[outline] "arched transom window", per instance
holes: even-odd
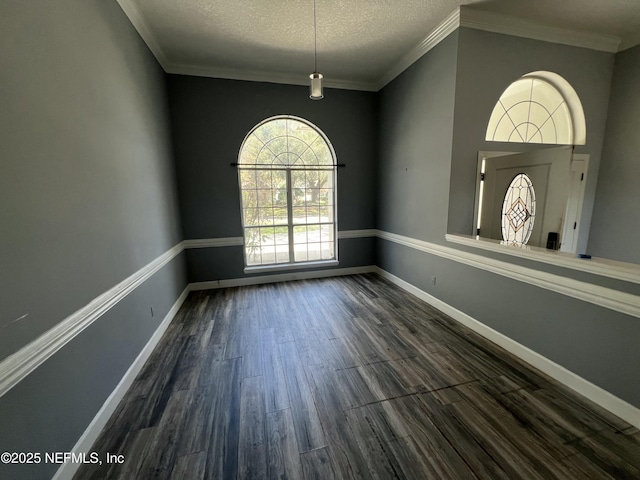
[[[280,116],[267,119],[256,126],[246,137],[241,147],[238,162],[244,236],[245,260],[247,267],[256,266],[310,262],[336,259],[336,206],[335,197],[336,175],[336,160],[334,151],[326,136],[314,125],[303,119],[290,116]]]
[[[487,127],[486,140],[506,142],[568,145],[585,143],[585,124],[584,115],[580,101],[570,84],[557,74],[550,72],[532,72],[513,82],[502,94],[494,108]]]

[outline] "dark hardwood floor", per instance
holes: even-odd
[[[374,479],[563,479],[640,478],[640,431],[541,374],[423,302],[373,274],[197,292],[191,294],[92,449],[97,452],[124,455],[124,464],[84,465],[74,478],[173,479],[242,479],[265,478],[314,479],[351,478]]]

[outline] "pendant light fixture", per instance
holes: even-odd
[[[319,100],[323,98],[323,90],[322,83],[323,75],[318,72],[317,65],[317,30],[316,7],[316,0],[314,0],[314,72],[310,76],[310,98],[314,100]]]

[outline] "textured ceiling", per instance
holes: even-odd
[[[640,42],[640,0],[337,0],[317,0],[317,32],[318,70],[323,73],[328,84],[357,87],[378,85],[413,50],[453,12],[462,5],[475,9],[524,18],[553,27],[614,37],[624,48]],[[166,70],[170,72],[304,84],[314,67],[313,0],[117,0]]]

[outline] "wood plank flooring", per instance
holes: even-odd
[[[546,377],[430,306],[373,274],[196,292],[190,295],[95,444],[93,451],[125,455],[125,464],[83,465],[75,479],[443,479],[640,479],[640,431]]]

